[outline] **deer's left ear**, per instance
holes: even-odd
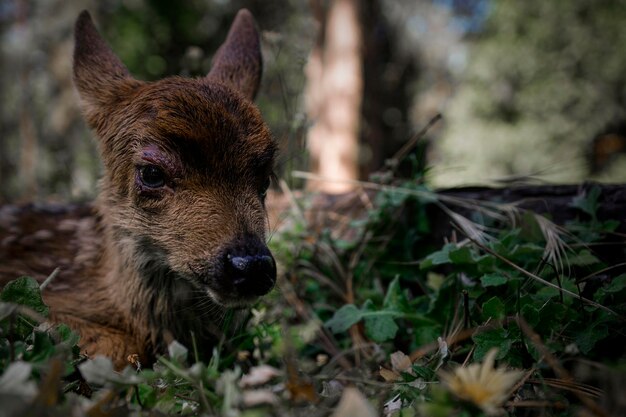
[[[241,9],[232,24],[226,40],[218,50],[215,55],[212,68],[206,78],[220,82],[238,91],[251,100],[255,97],[260,83],[262,68],[262,60],[259,36],[252,14],[246,9]]]
[[[128,87],[140,83],[133,79],[128,70],[97,31],[88,12],[84,10],[77,19],[75,29],[75,42],[73,67],[74,83],[81,99],[81,105],[89,123],[93,128],[97,118],[105,120],[110,112],[110,106],[118,102]]]

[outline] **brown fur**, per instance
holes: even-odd
[[[93,206],[51,207],[5,207],[0,209],[0,284],[24,274],[43,280],[57,265],[62,271],[44,292],[44,299],[50,307],[52,321],[66,322],[80,333],[82,350],[89,355],[102,354],[112,357],[119,368],[124,365],[128,354],[139,354],[141,362],[148,363],[165,348],[168,334],[188,345],[193,331],[201,349],[208,353],[227,307],[244,307],[256,298],[230,282],[227,272],[231,257],[249,253],[269,255],[265,243],[266,216],[263,193],[271,174],[276,146],[252,99],[258,88],[261,70],[259,40],[251,13],[241,10],[207,77],[196,79],[173,77],[150,83],[135,80],[98,33],[86,11],[77,19],[74,61],[74,79],[88,124],[96,133],[104,170],[98,199]],[[146,187],[141,166],[158,166],[167,178],[163,187]],[[275,280],[275,266],[267,266],[264,279]],[[257,277],[251,276],[245,281],[253,284]]]

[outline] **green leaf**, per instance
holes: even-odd
[[[395,338],[396,334],[399,329],[391,314],[383,314],[387,312],[381,311],[382,314],[370,315],[365,316],[364,321],[366,335],[375,342],[383,342]]]
[[[325,323],[325,326],[329,328],[331,332],[335,333],[339,333],[347,331],[350,327],[358,322],[362,319],[362,312],[359,308],[352,304],[346,304],[334,313],[333,317]]]
[[[607,286],[602,289],[607,293],[617,293],[621,291],[625,288],[626,288],[626,274],[621,274],[613,279]]]
[[[577,208],[591,216],[593,220],[596,220],[596,214],[598,206],[598,200],[602,190],[597,186],[593,186],[587,193],[576,195],[578,196],[574,197],[570,205],[575,208]]]
[[[425,366],[422,366],[416,363],[415,362],[412,366],[413,371],[416,376],[422,378],[427,381],[431,381],[435,376],[435,372],[431,369]]]
[[[389,286],[383,302],[383,309],[390,309],[406,313],[410,312],[411,308],[408,301],[405,293],[401,287],[400,284],[399,276],[396,276]]]
[[[467,245],[462,247],[454,249],[449,252],[449,258],[452,264],[469,264],[474,262],[473,254],[471,250]]]
[[[482,315],[485,320],[490,318],[493,320],[497,320],[501,319],[505,317],[505,304],[497,297],[493,297],[482,305]]]
[[[599,263],[601,261],[588,250],[584,249],[574,256],[568,258],[570,265],[577,266],[588,266]]]
[[[426,269],[438,265],[450,263],[457,265],[476,263],[479,259],[475,255],[470,248],[466,246],[460,247],[452,243],[448,243],[440,250],[432,253],[425,258],[420,264],[420,269]]]
[[[32,348],[27,353],[26,359],[30,362],[41,362],[47,359],[52,356],[55,352],[55,346],[48,333],[39,331],[33,331],[33,343]]]
[[[608,327],[604,324],[596,324],[596,325],[581,329],[581,331],[577,334],[576,339],[576,343],[580,350],[584,354],[588,354],[592,350],[596,343],[602,340],[608,336],[609,332]]]
[[[530,304],[525,304],[521,309],[520,314],[530,326],[534,328],[538,324],[540,320],[540,313],[534,305]]]
[[[550,300],[544,304],[542,308],[539,311],[540,319],[536,325],[536,330],[541,333],[549,334],[551,331],[556,330],[565,322],[566,323],[569,321],[567,317],[567,312],[571,313],[575,311],[560,303]]]
[[[450,262],[449,254],[452,249],[456,247],[454,244],[447,243],[441,250],[432,253],[425,258],[420,264],[420,269],[426,269],[431,267],[437,265],[445,264]]]
[[[74,332],[70,327],[64,324],[60,324],[56,327],[56,331],[59,336],[61,341],[71,346],[76,345],[79,341],[80,337],[78,333]]]
[[[413,325],[414,330],[414,339],[415,347],[421,347],[430,343],[436,342],[438,336],[442,335],[442,326],[433,321],[430,323],[424,320],[420,320],[418,323]],[[415,321],[411,321],[411,323],[415,323]]]
[[[514,341],[515,341],[504,328],[499,327],[497,328],[491,329],[475,334],[472,338],[476,345],[474,352],[474,359],[478,361],[482,359],[491,348],[498,348],[498,352],[497,359],[501,359],[505,357],[509,351]]]
[[[503,285],[507,283],[507,279],[508,278],[503,275],[493,273],[495,274],[486,274],[484,275],[480,278],[482,286],[485,287],[495,286],[499,286]]]
[[[0,301],[9,302],[26,306],[32,309],[46,318],[48,314],[48,308],[43,301],[39,287],[39,284],[33,278],[27,277],[21,277],[6,284],[0,295]]]
[[[144,409],[151,409],[156,404],[157,398],[157,392],[155,388],[150,385],[146,384],[139,384],[137,387],[138,395],[141,400],[141,405],[142,403]]]

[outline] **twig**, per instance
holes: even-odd
[[[60,267],[56,267],[53,271],[40,285],[40,291],[43,291],[58,275],[60,271]]]
[[[576,281],[580,283],[585,281],[597,275],[608,271],[619,267],[626,266],[626,262],[622,262],[602,269],[594,272]]]
[[[443,118],[442,114],[438,113],[418,132],[409,139],[393,156],[389,161],[393,172],[396,169],[400,161],[404,159],[423,137],[433,125]]]

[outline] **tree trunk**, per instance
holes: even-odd
[[[323,34],[312,52],[306,69],[307,83],[307,108],[309,117],[314,123],[308,134],[308,148],[310,155],[310,171],[330,181],[308,182],[309,189],[332,193],[340,193],[348,191],[353,187],[349,182],[358,178],[358,162],[359,146],[358,139],[360,110],[362,98],[362,64],[361,47],[362,39],[359,22],[358,0],[333,0],[322,19],[321,26]]]

